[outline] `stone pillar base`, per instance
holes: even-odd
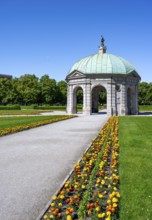
[[[77,113],[75,109],[71,108],[67,108],[66,113],[67,111],[67,114],[71,115],[72,114],[76,114]]]
[[[127,115],[128,110],[124,108],[125,109],[121,109],[120,115],[123,116]]]
[[[91,115],[91,111],[90,108],[84,108],[83,110],[83,114],[86,115]]]

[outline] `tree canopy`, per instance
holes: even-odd
[[[10,78],[0,78],[0,105],[13,104],[29,105],[34,104],[45,104],[52,105],[57,104],[64,105],[66,104],[67,84],[65,81],[61,81],[57,82],[56,81],[55,79],[51,79],[47,74],[43,75],[40,79],[33,74],[26,74],[18,78],[8,79]]]
[[[138,101],[140,105],[152,105],[152,83],[142,82],[140,84],[139,82],[138,93]]]
[[[0,105],[14,104],[27,105],[35,104],[42,105],[66,105],[67,95],[67,84],[66,82],[62,80],[58,82],[57,83],[55,79],[50,78],[49,75],[45,74],[40,78],[37,77],[33,74],[26,74],[17,78],[0,78]],[[138,100],[140,105],[152,105],[152,83],[142,82],[140,84],[139,82],[139,87]],[[78,103],[83,103],[83,93],[81,89],[80,91],[78,91],[77,97]],[[106,103],[106,92],[102,92],[100,95],[99,100],[102,103]]]

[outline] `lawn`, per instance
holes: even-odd
[[[46,112],[46,110],[36,110],[32,109],[34,110],[30,109],[25,109],[27,110],[0,110],[0,115],[37,115],[43,112]],[[52,110],[47,110],[47,112],[51,111]]]
[[[60,111],[58,110],[62,111],[66,111],[66,106],[40,106],[37,110],[36,108],[35,110],[33,105],[29,106],[21,106],[21,110],[0,110],[0,115],[39,115],[40,113],[47,112],[51,112],[56,110]]]
[[[57,116],[23,116],[5,117],[0,117],[0,136],[8,135],[9,134],[14,133],[25,130],[33,128],[40,126],[45,125],[56,122],[63,120],[69,119],[77,116],[73,116],[59,115]]]
[[[151,111],[152,111],[152,105],[140,105],[139,107],[139,111],[148,111],[146,112]]]
[[[12,128],[13,127],[25,125],[30,124],[34,122],[40,122],[49,120],[53,119],[62,118],[65,116],[61,115],[59,116],[21,116],[5,117],[0,117],[0,130],[8,128]]]
[[[152,158],[152,117],[119,117],[119,128],[120,150],[120,163],[119,167],[120,175],[120,192],[121,196],[120,219],[123,220],[148,220],[152,219]]]

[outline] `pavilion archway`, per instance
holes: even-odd
[[[100,110],[100,108],[107,105],[107,92],[105,87],[101,85],[97,85],[93,86],[91,93],[91,112],[94,113],[98,113]]]
[[[83,93],[84,95],[83,88],[80,86],[76,86],[73,91],[73,112],[75,113],[82,112],[83,110],[83,104],[84,100],[83,102],[84,97]]]

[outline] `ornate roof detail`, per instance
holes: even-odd
[[[106,53],[106,49],[107,49],[105,45],[104,44],[105,39],[103,38],[105,37],[101,36],[101,44],[99,48],[99,54],[101,54]]]

